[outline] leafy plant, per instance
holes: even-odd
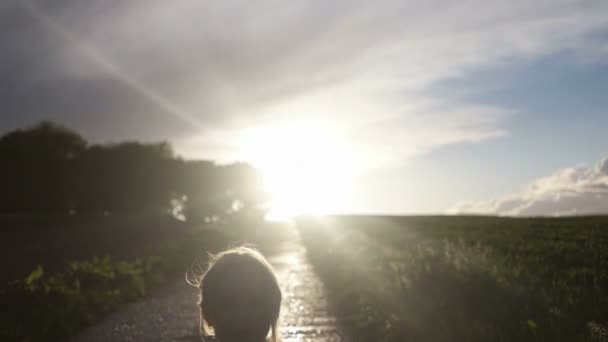
[[[0,341],[21,341],[64,340],[125,304],[142,298],[149,294],[151,289],[163,285],[170,279],[175,279],[180,272],[185,272],[192,261],[205,250],[214,250],[225,247],[226,243],[224,236],[216,231],[194,231],[156,248],[151,255],[131,260],[116,260],[108,255],[82,260],[74,260],[67,263],[64,271],[52,274],[46,272],[41,264],[23,279],[10,283],[0,294]]]

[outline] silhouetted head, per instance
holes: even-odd
[[[202,329],[205,334],[210,334],[212,330],[220,341],[264,341],[270,330],[271,334],[271,340],[276,342],[276,331],[279,315],[282,295],[275,275],[270,265],[260,252],[246,247],[239,247],[225,251],[214,256],[211,261],[208,269],[202,277],[199,284],[201,299],[200,304]]]

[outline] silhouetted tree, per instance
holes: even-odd
[[[190,218],[199,219],[213,215],[222,215],[238,209],[254,208],[264,201],[258,172],[249,165],[240,163],[222,166],[203,160],[189,161],[176,157],[168,143],[151,143],[127,142],[105,145],[89,145],[80,135],[60,125],[49,122],[44,122],[30,128],[7,133],[0,138],[0,178],[3,183],[3,191],[0,197],[0,212],[21,213],[43,212],[74,213],[156,213],[169,210],[173,199],[187,199],[185,203],[186,212]]]
[[[3,211],[19,212],[24,211],[52,211],[58,209],[67,209],[72,196],[72,171],[76,158],[86,150],[88,144],[81,136],[57,124],[49,122],[44,122],[25,130],[17,130],[0,137],[0,177],[3,183],[3,192],[0,205]]]

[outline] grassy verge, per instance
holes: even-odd
[[[302,220],[298,223],[312,262],[328,287],[330,298],[343,323],[358,341],[607,341],[608,334],[608,218],[552,219],[520,219],[441,217],[412,218],[371,217],[344,217],[319,220]]]
[[[228,243],[227,235],[215,229],[199,230],[192,229],[182,232],[173,238],[158,244],[140,257],[123,260],[117,260],[110,256],[94,257],[81,260],[69,261],[63,271],[48,273],[41,264],[25,278],[12,282],[0,292],[0,341],[21,341],[64,340],[125,304],[142,298],[149,294],[151,290],[165,284],[172,279],[182,278],[194,260],[203,256],[208,252],[214,252],[226,247]]]

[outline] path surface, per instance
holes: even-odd
[[[198,331],[197,291],[181,280],[149,299],[129,305],[123,310],[111,315],[101,323],[92,327],[73,340],[77,342],[92,341],[142,341],[201,341]],[[293,237],[283,243],[276,252],[267,256],[278,276],[284,294],[281,316],[280,332],[284,342],[300,341],[344,341],[336,326],[335,318],[329,310],[322,283],[306,257],[306,251],[295,232]]]

